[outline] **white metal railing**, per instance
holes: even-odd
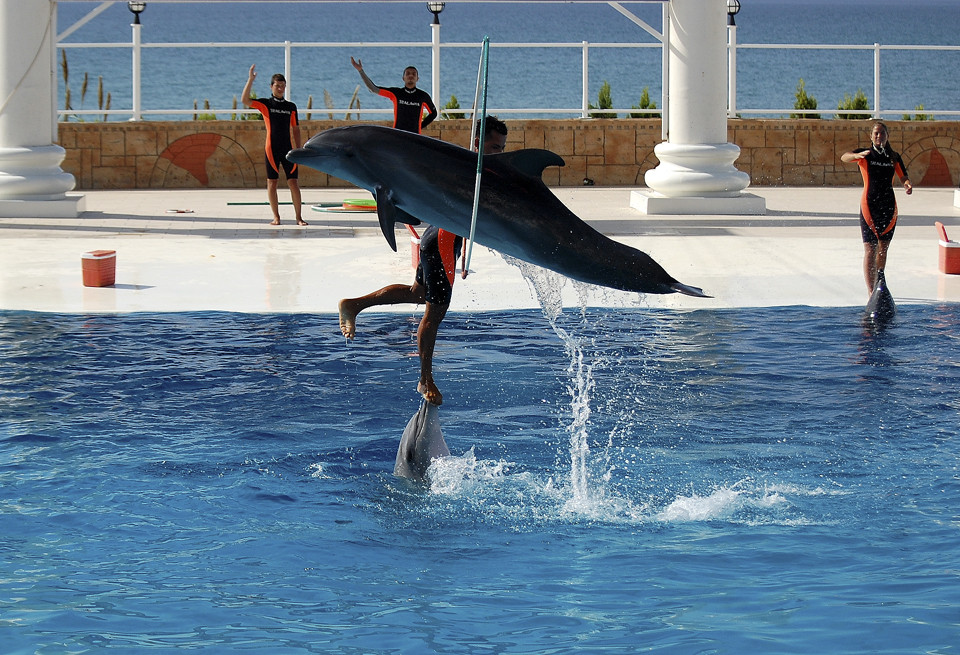
[[[737,44],[733,27],[728,40],[729,70],[728,115],[778,115],[803,113],[852,114],[868,113],[876,117],[918,113],[916,108],[885,108],[880,86],[881,52],[917,50],[941,52],[959,52],[960,46],[932,45],[883,45],[807,44]],[[813,110],[798,110],[792,107],[748,108],[739,107],[736,102],[737,50],[800,50],[873,51],[873,108],[864,110],[819,109]],[[284,51],[285,74],[290,81],[294,50],[337,48],[425,48],[434,50],[434,61],[438,61],[440,49],[477,48],[477,43],[399,42],[219,42],[141,43],[139,37],[139,25],[134,25],[134,36],[131,42],[111,43],[59,43],[58,47],[64,49],[97,48],[122,48],[131,50],[133,65],[132,107],[128,109],[58,109],[58,117],[91,115],[102,116],[130,116],[132,120],[140,120],[144,114],[156,115],[187,116],[200,113],[235,114],[257,113],[243,108],[173,109],[143,108],[140,103],[140,50],[145,49],[226,48],[280,48]],[[583,42],[526,43],[491,43],[490,48],[513,49],[537,48],[576,49],[581,50],[581,102],[579,107],[528,107],[518,108],[490,107],[489,112],[500,114],[568,114],[585,118],[604,113],[637,114],[665,114],[668,106],[669,94],[661,79],[660,109],[621,108],[591,109],[589,97],[589,53],[596,49],[663,49],[663,43],[595,43]],[[374,115],[389,115],[393,109],[385,108],[358,109],[325,107],[305,110],[317,114],[334,113]],[[924,114],[960,117],[960,109],[938,108],[924,108]],[[441,109],[441,113],[471,115],[471,108]],[[439,98],[439,75],[435,75],[432,97]]]
[[[291,73],[294,49],[363,48],[434,48],[435,44],[428,42],[196,42],[170,43],[142,43],[135,37],[133,42],[103,43],[60,43],[57,47],[65,49],[98,48],[130,48],[134,64],[132,97],[134,105],[129,109],[69,109],[57,109],[60,117],[78,115],[131,116],[131,120],[140,120],[143,114],[160,115],[189,115],[204,113],[257,114],[257,110],[240,108],[180,109],[145,109],[140,106],[139,71],[139,51],[143,49],[232,48],[281,48],[284,53],[284,75],[289,80],[293,80]],[[661,109],[610,108],[604,109],[591,109],[589,97],[589,52],[593,49],[626,49],[663,48],[661,43],[595,43],[583,42],[491,43],[489,47],[503,49],[579,49],[581,53],[581,106],[576,108],[490,108],[490,112],[500,114],[569,114],[587,118],[594,114],[619,112],[660,114]],[[338,113],[391,115],[393,109],[387,108],[358,109],[357,108],[325,108],[307,110],[313,113]],[[440,49],[478,49],[477,43],[440,43]],[[440,110],[444,114],[471,114],[471,108]],[[436,81],[431,95],[438,99],[439,93]],[[293,84],[287,83],[288,95]]]
[[[877,118],[884,116],[917,114],[916,108],[900,109],[885,109],[882,101],[880,85],[881,51],[927,51],[960,52],[960,46],[934,45],[884,45],[877,43],[870,45],[814,44],[737,44],[734,29],[728,42],[730,57],[730,83],[728,103],[728,116],[739,114],[763,115],[788,113],[795,114],[805,113],[858,114],[868,113]],[[795,108],[783,109],[744,109],[736,106],[736,53],[738,49],[771,50],[825,50],[848,51],[873,51],[873,108],[865,110],[818,109],[800,110]],[[924,108],[922,113],[952,116],[960,116],[960,110],[936,109]]]

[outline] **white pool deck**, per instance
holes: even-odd
[[[271,227],[265,190],[84,191],[86,210],[79,218],[0,218],[0,309],[74,313],[220,311],[260,313],[335,313],[339,298],[361,295],[390,283],[413,281],[407,231],[398,228],[399,253],[392,252],[381,235],[375,214],[317,212],[311,205],[370,196],[355,189],[304,189],[306,227],[295,227],[290,204],[280,206],[284,225]],[[866,302],[857,214],[860,188],[750,188],[751,192],[766,198],[767,214],[762,216],[696,215],[647,216],[629,207],[632,188],[554,188],[555,194],[577,214],[604,234],[647,252],[678,280],[704,289],[712,298],[631,294],[593,288],[587,304],[594,306],[664,307],[682,309],[783,306],[859,306]],[[919,188],[910,197],[897,190],[901,216],[887,266],[887,282],[898,304],[960,302],[960,276],[938,272],[938,237],[933,222],[943,222],[951,239],[960,241],[960,208],[954,207],[954,189]],[[461,312],[534,308],[540,306],[519,270],[483,246],[475,247],[469,278],[457,280],[451,310]],[[91,250],[116,250],[116,284],[111,287],[83,287],[81,256]],[[564,287],[564,305],[577,306],[580,302],[572,283]],[[382,309],[411,312],[410,305]],[[281,202],[290,200],[287,190],[281,189]]]

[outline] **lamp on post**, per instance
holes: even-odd
[[[739,0],[727,0],[728,61],[728,118],[732,118],[736,117],[736,48],[737,44],[735,15],[739,12],[741,7]]]
[[[735,27],[736,25],[735,20],[735,16],[740,10],[741,6],[739,0],[727,0],[727,25]]]
[[[439,15],[443,10],[445,6],[445,2],[432,0],[427,3],[427,7],[434,17],[431,27],[432,37],[431,91],[431,95],[435,104],[440,104],[439,94],[440,92],[440,76],[439,72],[440,64],[440,26]]]
[[[140,14],[145,10],[146,6],[146,2],[140,1],[131,0],[127,2],[129,11],[130,11],[135,15],[134,24],[140,24]]]
[[[440,25],[439,19],[439,15],[445,7],[445,2],[439,1],[431,1],[427,3],[428,10],[434,14],[434,19],[432,24],[436,25]]]
[[[135,18],[132,26],[132,121],[137,121],[141,120],[141,97],[140,93],[141,79],[141,62],[140,58],[141,52],[141,29],[140,14],[146,9],[146,2],[142,1],[129,0],[127,4],[129,11],[134,14]]]

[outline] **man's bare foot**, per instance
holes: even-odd
[[[297,221],[297,225],[300,226],[306,226],[310,224],[308,223],[301,218],[298,218]]]
[[[357,313],[349,300],[344,299],[339,302],[338,308],[339,310],[339,323],[341,332],[346,339],[353,339],[355,336],[355,325]]]
[[[442,395],[432,379],[428,380],[421,380],[418,384],[418,391],[427,402],[438,406],[442,404]]]
[[[270,224],[271,225],[280,225],[280,220],[279,218],[275,218]]]

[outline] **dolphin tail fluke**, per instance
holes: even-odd
[[[695,297],[708,298],[713,297],[704,293],[702,289],[695,287],[683,284],[679,282],[676,282],[668,286],[674,291],[686,295]]]

